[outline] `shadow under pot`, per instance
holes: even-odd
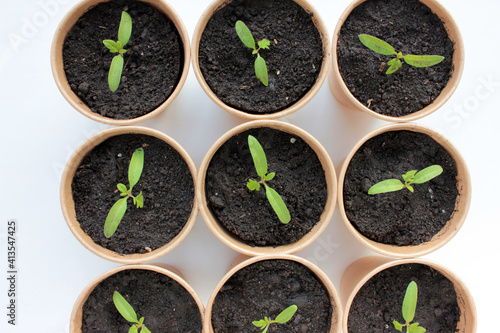
[[[304,248],[316,239],[326,227],[333,213],[336,197],[336,180],[333,165],[326,151],[316,139],[302,129],[289,124],[271,120],[265,121],[260,120],[243,124],[224,134],[211,148],[205,157],[200,168],[197,193],[204,219],[211,231],[224,243],[239,252],[248,255],[256,255],[270,253],[294,253]],[[261,148],[264,161],[254,156],[256,148],[251,149],[250,137],[254,138]],[[267,169],[261,173],[257,171],[257,165],[263,165]]]
[[[330,59],[330,44],[327,28],[314,8],[306,0],[232,0],[216,0],[208,7],[199,20],[193,36],[192,49],[193,68],[197,78],[207,95],[220,107],[237,116],[252,119],[273,119],[293,113],[305,105],[316,95],[327,76]],[[246,37],[240,37],[235,27],[239,20],[248,29]]]
[[[164,111],[173,101],[179,93],[188,75],[190,60],[189,36],[180,18],[168,3],[158,0],[133,1],[129,0],[86,0],[75,6],[64,18],[55,33],[51,54],[52,69],[58,88],[71,105],[87,117],[103,123],[115,125],[129,125],[144,121]],[[128,19],[123,16],[123,11],[128,15]]]
[[[424,126],[410,123],[384,126],[370,133],[358,142],[345,159],[339,174],[339,206],[342,218],[348,228],[359,241],[378,253],[394,257],[415,257],[429,253],[444,245],[457,233],[464,221],[469,208],[471,196],[471,186],[469,172],[464,160],[454,146],[443,136]]]
[[[423,328],[428,332],[457,333],[472,333],[476,332],[477,321],[475,304],[469,290],[457,276],[446,268],[434,262],[418,259],[395,260],[378,256],[369,256],[358,260],[349,266],[343,274],[340,287],[341,298],[344,305],[343,332],[350,333],[360,333],[371,332],[375,333],[407,331],[408,325],[413,325],[413,332],[423,332]],[[399,324],[403,325],[402,330],[395,328]]]
[[[128,332],[133,327],[139,328],[142,324],[151,332],[202,332],[202,326],[204,310],[203,303],[191,286],[185,281],[175,269],[162,264],[158,265],[126,265],[109,270],[93,280],[82,292],[75,303],[71,316],[70,333],[111,332]],[[131,320],[130,316],[126,318],[117,308],[128,303],[137,317]],[[138,324],[142,317],[144,322]],[[121,294],[122,299],[115,293]],[[139,332],[146,332],[142,328]]]
[[[243,260],[247,257],[243,255],[236,259],[232,266],[215,288],[208,302],[204,322],[204,330],[208,333],[256,332],[265,329],[265,317],[272,321],[278,321],[269,324],[269,332],[297,333],[302,332],[329,333],[341,333],[341,317],[340,300],[334,286],[325,274],[317,267],[306,260],[292,255],[266,255]],[[285,321],[280,318],[290,319]]]
[[[80,242],[92,252],[108,260],[123,263],[139,263],[154,260],[164,255],[180,244],[192,228],[197,215],[194,182],[196,171],[194,164],[185,150],[171,138],[158,131],[141,127],[125,127],[111,129],[100,132],[83,143],[75,152],[66,165],[61,184],[61,203],[64,215],[70,229]]]
[[[352,109],[362,111],[383,120],[397,122],[415,121],[439,109],[452,95],[459,83],[464,65],[464,48],[462,38],[458,27],[449,13],[437,0],[354,0],[342,15],[335,30],[333,41],[332,69],[329,75],[329,82],[332,93],[339,102]]]

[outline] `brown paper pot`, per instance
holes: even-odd
[[[54,36],[51,49],[51,63],[53,75],[56,83],[60,91],[66,100],[78,111],[90,119],[106,124],[115,125],[131,125],[139,123],[149,119],[163,112],[175,99],[180,92],[187,78],[190,64],[190,45],[188,33],[180,17],[170,5],[166,1],[158,0],[139,0],[150,4],[172,20],[176,27],[182,40],[184,51],[184,60],[181,77],[176,87],[168,99],[164,101],[161,105],[147,114],[133,119],[115,119],[102,116],[99,114],[91,111],[89,107],[82,102],[69,86],[64,69],[63,60],[63,44],[67,34],[83,14],[91,7],[96,5],[101,2],[105,2],[110,0],[83,0],[73,7],[65,16],[59,25]]]
[[[343,162],[339,171],[338,203],[341,216],[346,226],[356,239],[369,248],[374,251],[387,256],[399,258],[410,258],[424,255],[436,250],[452,239],[461,227],[465,220],[469,209],[471,198],[471,183],[469,171],[464,159],[459,152],[450,141],[440,134],[429,128],[415,123],[403,123],[399,124],[386,125],[371,132],[361,139],[351,150]],[[455,162],[458,171],[457,180],[457,185],[459,192],[455,206],[455,211],[452,216],[443,229],[428,242],[413,246],[400,246],[384,244],[373,241],[364,236],[356,230],[349,220],[345,211],[343,191],[345,176],[349,163],[356,152],[366,141],[382,133],[396,130],[407,130],[426,134],[442,146],[448,152]]]
[[[135,264],[147,262],[160,258],[172,250],[183,241],[190,231],[196,220],[198,213],[198,207],[196,198],[195,198],[191,214],[186,224],[179,234],[168,243],[154,251],[142,254],[138,254],[122,255],[96,244],[89,235],[82,230],[76,216],[72,191],[72,183],[75,172],[86,154],[99,144],[111,137],[123,134],[142,134],[152,136],[162,140],[177,150],[186,162],[190,170],[193,180],[196,180],[196,168],[193,161],[188,154],[178,143],[168,136],[159,131],[148,128],[136,126],[118,127],[108,129],[100,132],[89,138],[79,146],[70,158],[65,167],[62,178],[60,191],[61,195],[61,205],[64,217],[70,229],[76,238],[89,250],[95,254],[105,259],[119,263],[126,264]]]
[[[232,1],[224,0],[214,0],[204,12],[200,18],[195,29],[192,39],[191,54],[193,69],[197,79],[206,94],[221,108],[230,113],[239,117],[256,120],[257,119],[274,119],[286,116],[295,112],[305,106],[317,93],[327,77],[330,64],[331,51],[328,31],[327,27],[313,6],[307,0],[292,0],[303,8],[307,13],[311,13],[311,17],[319,32],[323,43],[323,58],[321,70],[316,82],[306,94],[294,104],[281,111],[269,114],[251,114],[232,107],[226,104],[218,98],[208,85],[205,80],[200,69],[199,62],[199,46],[201,37],[207,23],[215,11]]]
[[[224,285],[235,273],[244,268],[259,261],[279,259],[294,261],[303,265],[306,267],[316,275],[319,281],[326,289],[330,295],[331,303],[334,307],[332,315],[332,319],[330,333],[340,333],[342,325],[340,321],[342,316],[340,299],[336,290],[333,284],[326,274],[316,266],[305,259],[294,255],[282,254],[272,254],[249,258],[244,255],[237,257],[230,266],[227,272],[217,285],[209,298],[206,309],[204,320],[204,332],[209,333],[213,333],[214,331],[212,325],[212,310],[215,299],[219,291]]]
[[[70,325],[70,333],[81,333],[83,310],[83,306],[90,294],[98,284],[107,278],[119,272],[126,270],[135,270],[133,269],[147,270],[159,273],[169,277],[174,280],[187,290],[197,304],[199,309],[202,321],[204,316],[204,305],[200,298],[195,291],[184,279],[181,273],[176,269],[170,266],[163,264],[151,264],[147,265],[125,265],[113,268],[105,272],[94,279],[86,286],[80,294],[75,303],[71,314]]]
[[[461,78],[463,70],[465,57],[464,46],[461,34],[457,25],[448,11],[436,0],[419,0],[440,17],[454,45],[453,70],[452,76],[447,85],[433,102],[424,108],[409,115],[398,117],[393,117],[380,114],[370,109],[356,99],[349,90],[345,84],[340,74],[337,59],[337,45],[339,32],[344,22],[355,7],[367,0],[354,0],[346,9],[341,16],[333,34],[332,49],[332,65],[330,71],[328,80],[331,91],[335,98],[342,104],[351,109],[365,112],[379,119],[392,122],[405,122],[414,121],[430,114],[440,108],[451,96],[457,87]]]
[[[258,120],[245,123],[234,128],[223,135],[214,143],[205,156],[200,167],[197,182],[196,191],[197,199],[200,204],[200,211],[207,225],[217,238],[230,247],[243,254],[251,256],[266,254],[289,253],[294,253],[303,249],[312,243],[324,230],[327,226],[333,214],[335,208],[337,184],[335,170],[332,162],[327,152],[321,144],[313,137],[308,133],[297,127],[288,123],[272,120]],[[205,181],[207,169],[213,156],[220,147],[230,138],[237,134],[253,128],[258,128],[260,127],[267,127],[294,134],[302,138],[316,153],[324,169],[327,183],[327,201],[320,221],[316,224],[314,228],[298,241],[291,244],[274,247],[270,246],[252,247],[241,240],[235,237],[225,228],[221,224],[208,207],[205,192]]]
[[[465,284],[453,273],[448,269],[436,263],[422,259],[411,259],[397,260],[379,256],[369,256],[360,259],[351,264],[345,271],[342,277],[340,287],[340,295],[342,302],[344,311],[343,318],[343,332],[348,332],[348,319],[350,308],[355,296],[363,285],[376,274],[388,268],[399,265],[411,263],[422,264],[426,265],[436,270],[453,283],[457,296],[458,303],[460,310],[460,319],[457,328],[457,332],[462,333],[476,333],[477,317],[475,305],[473,298]]]

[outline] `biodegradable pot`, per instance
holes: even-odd
[[[327,152],[319,142],[307,132],[291,124],[273,120],[257,120],[240,125],[227,132],[216,141],[209,150],[202,162],[197,181],[197,188],[196,193],[202,215],[209,228],[214,234],[218,238],[224,243],[235,250],[243,254],[251,256],[274,253],[294,253],[303,249],[310,244],[324,231],[332,216],[335,207],[337,182],[333,164]],[[207,171],[212,159],[215,154],[223,144],[237,134],[256,128],[268,128],[277,130],[294,135],[302,139],[316,154],[318,158],[325,175],[326,183],[326,202],[319,220],[309,232],[304,235],[301,239],[293,243],[276,246],[252,246],[236,236],[226,228],[222,224],[209,207],[206,195],[206,181]],[[246,190],[246,185],[242,183],[242,190]]]
[[[471,198],[471,182],[469,172],[466,164],[463,158],[456,148],[442,135],[427,127],[413,123],[407,123],[405,124],[394,124],[384,126],[371,132],[361,139],[351,150],[341,166],[339,174],[339,182],[338,193],[340,214],[346,226],[356,239],[369,248],[374,251],[387,256],[401,258],[408,258],[420,256],[427,254],[439,248],[448,242],[458,231],[462,225],[467,215],[469,209]],[[458,173],[456,178],[457,184],[458,194],[455,205],[455,209],[446,225],[429,241],[418,245],[401,246],[385,244],[373,241],[360,233],[352,224],[347,217],[344,202],[344,185],[347,169],[353,157],[360,147],[370,139],[385,132],[404,130],[425,134],[436,142],[450,155],[454,162]]]
[[[284,254],[275,254],[273,255],[265,255],[249,258],[244,255],[237,257],[230,266],[227,272],[217,285],[209,298],[206,309],[204,320],[204,332],[209,333],[213,333],[214,331],[212,324],[212,314],[215,300],[218,294],[229,279],[234,275],[243,269],[253,264],[269,260],[290,260],[303,266],[311,272],[319,283],[323,285],[329,296],[332,310],[331,323],[330,330],[327,332],[336,333],[341,333],[341,324],[340,320],[342,316],[340,305],[340,299],[333,284],[326,274],[315,265],[305,259],[297,256]]]
[[[317,29],[321,38],[323,55],[322,56],[321,69],[314,84],[294,103],[281,109],[261,114],[251,113],[229,105],[218,96],[214,92],[207,82],[200,68],[200,41],[205,30],[208,22],[212,17],[214,13],[233,1],[234,0],[215,0],[209,6],[202,15],[198,22],[192,38],[191,55],[194,72],[201,86],[207,95],[220,107],[231,114],[248,119],[274,119],[288,115],[304,107],[317,93],[321,87],[327,76],[330,62],[330,44],[328,30],[318,13],[306,0],[289,0],[301,6],[310,17]],[[254,67],[253,62],[248,64],[250,69]],[[243,50],[246,48],[242,43],[241,45]],[[270,43],[274,44],[273,39]],[[255,37],[258,42],[259,38]],[[261,83],[257,81],[260,86]]]
[[[453,273],[448,269],[436,263],[422,259],[402,259],[396,260],[379,256],[367,256],[356,261],[349,266],[345,271],[342,277],[340,287],[340,295],[344,309],[342,322],[343,328],[343,332],[348,333],[348,319],[351,306],[355,297],[359,291],[365,284],[369,280],[378,273],[392,267],[405,264],[421,264],[426,265],[440,273],[452,283],[457,295],[457,301],[460,312],[460,318],[457,325],[456,332],[465,333],[476,333],[477,317],[475,305],[473,298],[465,284]],[[417,314],[419,308],[429,304],[417,303]]]
[[[190,215],[181,231],[169,242],[158,248],[150,252],[129,254],[120,254],[104,247],[98,244],[85,232],[81,228],[76,216],[72,187],[73,178],[82,161],[88,153],[95,147],[110,138],[124,134],[136,134],[147,135],[161,140],[169,145],[179,153],[181,157],[186,163],[193,181],[193,186],[196,186],[195,182],[196,178],[196,168],[193,161],[185,150],[174,140],[161,132],[149,128],[134,126],[129,127],[118,127],[107,129],[96,134],[88,139],[80,145],[70,158],[65,167],[61,182],[61,205],[63,214],[70,229],[77,239],[89,250],[95,254],[105,259],[119,263],[130,264],[136,264],[151,261],[160,258],[180,244],[188,234],[196,221],[198,210],[196,198],[193,198],[193,206]]]
[[[87,117],[94,120],[105,124],[116,125],[130,125],[139,123],[149,119],[163,112],[175,99],[180,92],[187,78],[190,64],[190,45],[188,33],[180,17],[167,2],[160,0],[139,0],[149,4],[172,21],[177,30],[183,45],[183,63],[181,63],[181,76],[175,88],[166,100],[156,108],[145,115],[130,119],[116,119],[103,116],[98,113],[92,111],[77,95],[71,88],[66,77],[63,60],[63,45],[68,33],[78,21],[82,15],[86,13],[90,8],[102,2],[106,2],[111,0],[83,0],[73,7],[65,16],[59,25],[54,36],[51,49],[51,63],[53,75],[56,83],[60,91],[66,100],[78,111]],[[111,35],[110,38],[116,38]]]
[[[75,303],[71,314],[70,325],[70,333],[81,333],[82,328],[83,310],[84,305],[92,291],[102,282],[108,278],[118,273],[128,270],[141,270],[155,272],[166,276],[179,284],[188,292],[195,302],[199,310],[200,317],[202,323],[204,316],[204,305],[200,298],[192,287],[185,280],[180,272],[176,269],[170,266],[163,264],[151,264],[147,265],[125,265],[116,267],[105,272],[94,279],[88,284],[80,294]],[[142,316],[139,309],[135,308],[134,310],[138,311],[138,316]],[[148,318],[146,315],[145,324],[148,325]]]
[[[433,102],[422,109],[404,116],[396,117],[380,114],[370,109],[355,98],[346,85],[340,73],[339,69],[337,53],[337,45],[340,31],[346,19],[357,6],[367,0],[354,0],[346,9],[341,16],[333,34],[332,49],[332,65],[330,71],[328,80],[331,91],[335,98],[342,104],[350,109],[362,111],[382,120],[393,122],[407,122],[417,120],[430,114],[440,108],[451,96],[457,87],[462,75],[465,55],[462,37],[458,27],[454,20],[447,10],[437,0],[418,0],[423,4],[430,8],[442,21],[450,39],[454,45],[454,52],[452,62],[452,70],[451,77],[446,85],[439,95],[435,98]]]

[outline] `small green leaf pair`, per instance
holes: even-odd
[[[240,20],[236,22],[235,27],[237,33],[240,39],[244,45],[253,50],[252,54],[258,54],[254,64],[256,77],[261,81],[263,85],[268,86],[268,72],[266,63],[259,53],[260,49],[269,49],[270,44],[270,40],[264,39],[257,42],[258,48],[256,48],[255,40],[251,32],[247,26]]]
[[[116,308],[122,316],[126,320],[134,324],[129,328],[129,333],[151,333],[149,329],[144,325],[144,316],[139,319],[134,309],[133,308],[118,291],[114,291],[113,296],[113,301]]]
[[[257,173],[261,178],[260,182],[250,179],[247,183],[248,189],[252,191],[256,190],[260,191],[260,184],[264,185],[266,192],[266,196],[276,214],[282,223],[286,224],[290,222],[291,218],[288,209],[280,195],[272,188],[267,185],[266,182],[272,180],[275,176],[274,172],[267,174],[268,168],[266,155],[261,145],[255,137],[248,135],[248,143],[249,147]]]
[[[434,55],[403,55],[402,52],[397,53],[392,46],[386,42],[376,37],[366,34],[362,34],[358,36],[361,42],[367,47],[373,51],[380,54],[385,55],[396,55],[397,57],[389,61],[388,64],[390,66],[386,73],[387,74],[391,74],[397,71],[402,65],[401,59],[404,59],[405,62],[412,66],[417,67],[429,67],[438,64],[444,60],[444,56]]]
[[[128,173],[128,177],[130,188],[128,189],[124,184],[120,183],[116,186],[121,193],[120,194],[123,198],[119,199],[112,207],[107,216],[104,227],[104,233],[106,238],[110,238],[114,234],[124,215],[127,209],[127,204],[128,198],[132,198],[134,204],[138,208],[142,208],[144,204],[144,199],[141,191],[135,198],[132,194],[132,189],[138,182],[142,174],[144,162],[144,152],[143,148],[138,148],[133,154],[129,166]]]
[[[402,314],[406,324],[402,324],[395,320],[393,322],[394,327],[399,331],[403,332],[403,327],[406,327],[406,333],[423,333],[427,330],[419,325],[419,323],[415,323],[411,324],[414,318],[415,314],[418,295],[418,288],[416,283],[413,280],[408,286],[404,298],[402,308]]]
[[[405,174],[401,176],[405,182],[403,183],[398,179],[390,179],[382,181],[374,185],[368,190],[368,194],[371,195],[396,191],[406,188],[412,192],[415,192],[411,184],[421,184],[426,182],[440,175],[443,171],[442,167],[438,165],[432,165],[418,172],[414,170],[409,171]]]
[[[262,333],[266,333],[270,325],[274,323],[283,324],[289,321],[293,316],[296,312],[298,308],[296,305],[292,305],[284,310],[277,316],[275,320],[272,320],[267,317],[264,317],[264,319],[257,321],[253,321],[252,324],[257,327],[263,330]]]
[[[112,60],[108,75],[108,84],[111,91],[114,92],[116,91],[120,83],[124,64],[123,54],[127,52],[127,50],[123,49],[128,42],[131,36],[132,28],[132,20],[129,14],[125,10],[122,14],[118,34],[118,41],[116,42],[112,40],[104,40],[103,43],[110,51],[112,53],[119,53]]]

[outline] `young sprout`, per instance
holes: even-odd
[[[262,333],[266,333],[270,325],[274,323],[283,324],[289,321],[297,311],[297,306],[295,305],[291,305],[291,306],[282,311],[276,318],[275,320],[272,320],[267,317],[258,321],[253,321],[252,324],[257,327],[264,331],[260,332]]]
[[[426,182],[440,175],[443,171],[442,167],[438,165],[433,165],[428,167],[417,172],[417,170],[412,170],[401,176],[405,182],[403,183],[398,179],[390,179],[382,181],[372,186],[368,191],[369,195],[391,192],[400,190],[406,187],[406,188],[412,192],[415,192],[411,184],[421,184]]]
[[[121,193],[120,194],[123,198],[119,199],[112,207],[107,216],[104,227],[104,233],[106,238],[110,238],[114,234],[124,215],[127,209],[127,204],[128,198],[132,198],[137,208],[143,208],[144,202],[142,191],[136,196],[132,196],[132,190],[139,180],[142,173],[144,161],[144,153],[143,148],[139,148],[133,152],[128,171],[129,190],[124,184],[120,183],[116,186]]]
[[[111,91],[114,92],[116,91],[120,83],[124,64],[123,54],[128,51],[122,48],[127,44],[130,38],[132,30],[132,20],[130,16],[127,12],[123,11],[122,14],[118,34],[118,41],[116,42],[112,40],[104,40],[103,43],[110,51],[112,53],[119,53],[112,60],[108,75],[108,84]]]
[[[418,294],[418,288],[416,283],[413,280],[408,286],[404,298],[402,308],[402,314],[406,324],[402,324],[395,320],[393,322],[394,327],[399,331],[403,332],[403,327],[406,327],[406,333],[422,333],[426,332],[426,329],[420,326],[417,322],[412,324],[411,322],[413,321],[416,309],[417,300]]]
[[[252,54],[258,54],[254,64],[256,77],[261,81],[263,85],[268,86],[268,72],[265,60],[261,56],[258,52],[262,49],[269,49],[270,43],[269,39],[263,39],[257,42],[258,48],[257,47],[253,36],[251,32],[247,26],[240,20],[236,22],[235,27],[237,33],[240,39],[244,45],[253,50]]]
[[[266,196],[268,200],[281,222],[285,224],[289,223],[291,219],[290,214],[281,196],[265,182],[272,180],[275,176],[274,172],[268,174],[267,171],[268,167],[265,153],[262,147],[256,138],[250,135],[248,137],[248,143],[257,174],[262,178],[258,181],[251,179],[247,182],[248,189],[252,191],[256,190],[260,191],[260,184],[264,185],[266,192]]]
[[[149,329],[144,325],[144,317],[138,318],[136,313],[133,308],[118,291],[114,291],[113,296],[113,301],[116,308],[125,320],[134,324],[129,328],[129,333],[151,333]]]
[[[397,71],[402,65],[401,58],[408,64],[415,67],[429,67],[437,64],[443,61],[444,57],[437,55],[403,55],[402,52],[396,52],[392,46],[386,42],[376,37],[366,34],[362,34],[358,36],[361,42],[367,47],[373,51],[380,54],[385,55],[396,55],[396,58],[394,58],[388,62],[389,68],[385,74],[391,74]]]

